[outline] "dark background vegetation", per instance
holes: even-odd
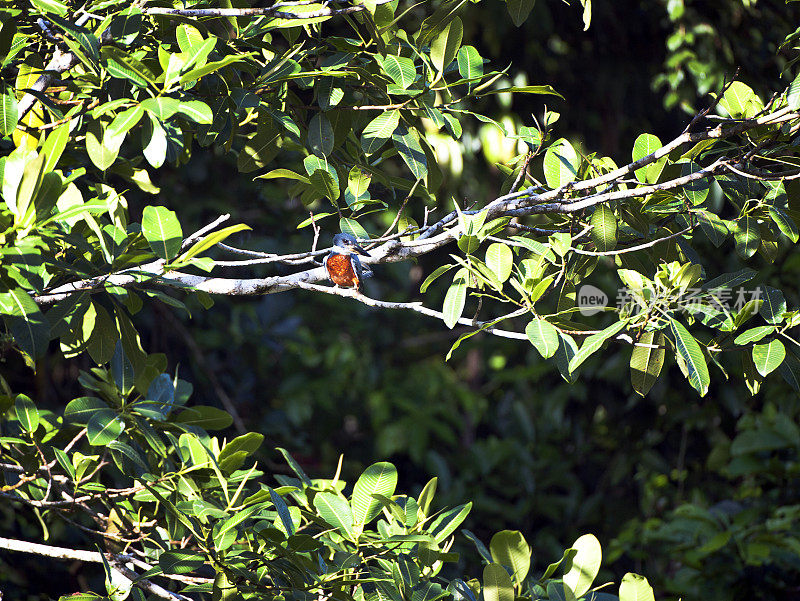
[[[629,383],[629,349],[612,350],[589,361],[578,382],[569,386],[528,344],[477,335],[445,364],[444,356],[461,331],[415,314],[374,310],[339,298],[297,291],[254,299],[218,299],[210,310],[191,305],[191,317],[162,305],[146,307],[137,320],[146,351],[167,353],[171,368],[194,385],[194,403],[222,405],[221,394],[229,397],[248,429],[266,434],[261,461],[276,472],[286,471],[272,447],[287,447],[311,476],[330,477],[343,453],[345,478],[378,459],[398,464],[402,488],[414,493],[432,476],[439,476],[439,504],[475,503],[467,525],[484,541],[500,528],[520,529],[534,548],[534,565],[539,572],[581,533],[595,532],[606,550],[605,575],[617,581],[627,569],[645,574],[663,599],[800,599],[800,544],[791,528],[800,514],[798,440],[794,438],[800,405],[793,391],[778,378],[769,379],[760,393],[750,397],[735,366],[700,400],[673,364],[645,400],[635,395]],[[567,100],[548,100],[548,108],[562,113],[555,133],[623,163],[628,161],[634,138],[641,132],[656,133],[664,142],[680,133],[694,110],[735,73],[762,95],[775,84],[789,57],[776,52],[784,37],[800,23],[795,5],[776,1],[623,1],[594,3],[591,29],[582,32],[579,5],[539,1],[526,25],[515,29],[498,2],[485,2],[464,12],[464,39],[500,67],[513,63],[510,76],[525,72],[529,84],[552,84]],[[197,151],[187,165],[156,174],[162,201],[188,224],[199,226],[225,211],[254,230],[233,243],[252,249],[308,250],[313,237],[310,229],[294,230],[305,210],[272,185],[264,186],[236,172],[235,158]],[[80,395],[76,374],[90,364],[60,359],[53,352],[34,376],[10,355],[2,368],[16,390],[29,389],[43,408]],[[383,265],[367,286],[368,295],[388,300],[417,300],[421,281],[440,262],[435,255],[414,264]],[[466,154],[463,175],[447,180],[452,193],[479,202],[497,192],[504,177],[478,153]],[[49,579],[56,596],[59,579],[75,579],[68,566],[57,578],[39,573],[23,556],[0,557],[0,569],[19,592]],[[511,113],[524,125],[543,112],[542,96],[519,96],[510,107],[495,106],[496,117]],[[745,430],[761,433],[773,443],[744,457],[731,452],[731,440]],[[796,256],[781,259],[789,307],[799,304],[790,287],[800,272]],[[24,537],[16,528],[38,528],[33,517],[28,526],[0,507],[0,531]],[[465,563],[478,561],[467,540],[459,540]],[[146,201],[129,192],[134,218]],[[441,298],[444,288],[433,286],[425,301]],[[720,270],[725,271],[725,252],[717,252]],[[331,225],[322,232],[324,245],[332,234]],[[755,260],[757,269],[776,269]]]

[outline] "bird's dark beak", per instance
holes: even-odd
[[[359,245],[358,244],[354,244],[353,246],[353,250],[360,254],[364,256],[370,257],[372,256]]]

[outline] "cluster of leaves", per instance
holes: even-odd
[[[450,552],[454,535],[472,507],[470,503],[439,512],[432,509],[438,480],[432,479],[416,498],[396,492],[397,468],[386,462],[372,464],[350,486],[337,475],[330,479],[310,479],[288,453],[280,448],[294,475],[275,475],[276,487],[264,484],[264,473],[251,461],[264,436],[251,432],[226,441],[208,433],[231,425],[230,415],[212,407],[187,405],[192,389],[187,382],[160,373],[142,393],[123,364],[114,360],[111,372],[97,367],[79,378],[91,395],[69,401],[61,416],[38,408],[28,396],[3,397],[2,447],[6,484],[1,495],[36,511],[43,528],[68,516],[101,539],[108,550],[106,594],[82,593],[79,598],[145,599],[141,590],[114,570],[119,555],[136,558],[148,568],[140,577],[149,580],[170,575],[184,595],[209,593],[220,599],[328,598],[366,600],[432,600],[448,598],[465,601],[527,599],[617,599],[592,587],[601,562],[600,544],[591,534],[580,537],[558,561],[534,576],[531,549],[520,532],[505,530],[494,535],[487,549],[469,530],[462,533],[472,540],[486,564],[481,578],[446,577],[445,565],[458,562],[458,554]],[[618,593],[621,601],[654,598],[646,580],[630,573],[623,580]]]
[[[732,305],[737,288],[755,278],[758,272],[746,266],[756,254],[771,263],[798,243],[798,198],[793,183],[744,173],[725,173],[713,177],[721,151],[739,162],[740,144],[761,149],[764,157],[794,165],[799,161],[790,145],[795,132],[777,123],[749,132],[747,141],[715,141],[713,136],[667,152],[656,135],[642,133],[633,144],[632,159],[644,163],[634,171],[635,180],[619,184],[616,193],[608,193],[606,174],[619,170],[611,157],[581,156],[567,140],[561,138],[547,145],[541,164],[545,185],[526,179],[529,161],[539,153],[539,147],[513,158],[507,167],[506,193],[515,182],[527,191],[585,190],[590,201],[576,195],[530,223],[539,235],[497,239],[510,220],[506,216],[486,222],[488,211],[459,211],[458,245],[464,256],[450,255],[456,262],[441,266],[422,284],[423,292],[434,279],[458,267],[443,304],[444,322],[452,328],[464,312],[469,289],[476,297],[493,299],[534,315],[525,331],[543,358],[552,358],[565,380],[574,381],[579,365],[624,329],[641,345],[633,348],[630,362],[632,384],[638,393],[645,396],[662,371],[667,343],[692,387],[705,396],[710,382],[708,361],[715,363],[727,378],[719,353],[732,351],[741,356],[749,390],[757,392],[764,377],[777,369],[798,392],[800,364],[795,353],[787,352],[783,340],[798,345],[786,332],[800,323],[798,311],[788,311],[782,290],[762,284],[745,301]],[[614,269],[625,292],[618,307],[598,307],[616,313],[618,319],[600,331],[576,319],[576,314],[592,307],[581,305],[575,294],[598,267],[607,274]],[[732,119],[750,119],[765,113],[764,104],[748,85],[735,81],[718,101],[722,111]],[[712,277],[702,256],[705,247],[726,248],[731,239],[740,263],[738,270]],[[795,110],[797,84],[793,84],[772,110]],[[715,332],[715,338],[690,332],[680,321],[680,316]],[[454,349],[466,338],[501,321],[497,317],[457,340]],[[745,323],[759,314],[764,324],[742,330]],[[480,245],[491,238],[493,242],[479,255]],[[585,209],[573,210],[569,203],[584,204]],[[574,336],[586,337],[580,348]],[[540,132],[546,143],[549,132]]]

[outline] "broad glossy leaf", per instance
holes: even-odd
[[[687,376],[691,385],[703,396],[707,393],[710,382],[710,378],[706,362],[701,349],[696,340],[682,324],[673,318],[670,318],[670,327],[678,356],[682,359],[687,371]]]
[[[229,413],[215,407],[207,406],[193,406],[184,410],[174,416],[173,421],[182,424],[196,426],[208,430],[221,430],[230,426],[234,422]]]
[[[520,27],[527,19],[537,0],[507,0],[506,2],[507,10],[515,26]]]
[[[796,111],[796,110],[800,109],[800,74],[798,74],[787,89],[786,94],[788,108]]]
[[[633,161],[637,161],[661,148],[662,144],[658,137],[652,134],[644,133],[637,137],[632,150],[632,157]],[[650,165],[640,168],[635,171],[635,177],[641,182],[650,183],[654,183],[647,178],[647,173]]]
[[[107,128],[105,135],[115,137],[123,135],[136,125],[144,114],[144,109],[141,105],[137,105],[118,114]]]
[[[630,362],[631,382],[634,389],[640,396],[645,396],[656,382],[664,363],[666,352],[664,336],[661,332],[643,332],[637,344],[633,349]],[[658,348],[650,348],[654,346]]]
[[[547,184],[552,188],[558,188],[576,179],[580,161],[576,151],[571,144],[567,140],[562,138],[553,143],[546,151],[544,161],[544,171]]]
[[[146,206],[143,212],[142,223],[142,232],[154,253],[163,260],[172,260],[179,253],[183,237],[182,229],[178,220],[176,213],[162,206]]]
[[[353,538],[353,518],[350,506],[345,499],[336,494],[327,492],[321,492],[315,494],[313,504],[322,519],[348,537]]]
[[[593,534],[587,534],[580,537],[573,543],[572,548],[578,551],[572,559],[572,566],[563,578],[563,582],[571,588],[576,597],[580,598],[589,590],[599,571],[602,558],[601,544]]]
[[[791,217],[789,217],[783,209],[771,205],[768,209],[769,214],[774,223],[778,226],[779,230],[794,243],[797,243],[799,235],[797,226]]]
[[[559,339],[558,332],[554,326],[544,319],[540,318],[533,318],[526,327],[526,333],[527,337],[543,358],[549,358],[553,356],[558,348],[559,344]]]
[[[589,222],[593,227],[591,234],[593,240],[598,251],[603,252],[611,250],[615,248],[617,244],[617,220],[612,209],[605,205],[600,205],[595,209]]]
[[[511,569],[511,575],[514,582],[519,585],[523,582],[530,568],[532,551],[521,532],[509,530],[503,530],[495,534],[492,538],[489,547],[494,562]]]
[[[463,79],[472,80],[477,80],[482,76],[484,71],[483,66],[483,60],[476,48],[470,45],[460,47],[456,57],[459,73]]]
[[[779,367],[784,360],[786,355],[785,345],[779,340],[775,339],[767,344],[763,344],[755,345],[752,349],[752,358],[757,370],[762,376],[766,376]]]
[[[445,296],[443,307],[443,319],[445,324],[451,329],[455,326],[462,314],[466,302],[469,274],[466,269],[460,268],[456,273],[452,283]]]
[[[394,494],[398,476],[395,466],[387,462],[380,462],[371,465],[363,472],[354,485],[351,501],[354,523],[363,525],[367,524],[380,513],[382,506],[379,500],[372,495],[378,494],[388,498]]]
[[[503,243],[493,243],[487,248],[486,255],[486,265],[495,275],[500,283],[505,282],[509,277],[511,273],[513,265],[513,253],[510,247]]]
[[[2,92],[2,96],[0,96],[0,136],[5,136],[11,134],[16,128],[19,119],[17,99],[12,86],[7,85],[3,85]]]
[[[202,238],[194,244],[175,261],[181,263],[189,260],[222,241],[234,233],[252,228],[243,224],[236,225],[227,227],[212,233]]]
[[[330,122],[325,114],[321,112],[314,115],[309,123],[308,132],[308,146],[311,151],[320,158],[328,155],[332,152],[334,145],[334,132]]]
[[[73,400],[68,403],[64,410],[64,420],[69,423],[80,426],[85,426],[93,415],[100,410],[110,409],[108,403],[96,397],[81,397]]]
[[[159,556],[158,563],[162,571],[167,574],[185,574],[199,569],[205,562],[203,555],[189,551],[181,550],[169,550],[164,552]]]
[[[491,563],[483,568],[483,597],[484,601],[514,601],[515,597],[512,581],[505,568],[495,563]]]
[[[655,601],[652,588],[645,577],[631,573],[626,573],[622,580],[619,591],[619,601]]]
[[[766,321],[771,324],[776,324],[781,322],[783,314],[787,308],[787,304],[783,292],[779,289],[769,286],[764,286],[759,289],[762,291],[761,298],[763,302],[759,308],[759,312]]]
[[[395,147],[416,179],[423,179],[428,173],[427,157],[421,146],[416,130],[409,130],[405,124],[399,124],[392,135],[392,139]]]
[[[177,112],[185,116],[198,124],[203,124],[210,125],[213,121],[213,112],[207,104],[198,100],[181,102],[177,108]]]
[[[472,503],[470,502],[453,508],[442,513],[432,521],[428,529],[428,533],[432,535],[437,543],[441,543],[447,539],[466,518],[471,510]]]
[[[569,371],[573,372],[590,356],[600,349],[605,341],[619,333],[627,324],[622,321],[618,321],[599,332],[592,335],[586,339],[578,351],[572,358],[569,363]]]
[[[446,67],[455,59],[458,50],[461,45],[463,34],[463,25],[460,18],[455,17],[448,23],[437,37],[432,41],[430,54],[432,62],[437,71],[441,74]]]
[[[749,258],[754,255],[761,241],[760,229],[756,219],[752,217],[746,216],[736,220],[736,229],[734,232],[734,237],[736,245],[736,253],[745,258]]]
[[[416,80],[417,74],[413,59],[409,58],[390,54],[382,58],[382,66],[384,70],[392,79],[395,83],[405,90]]]
[[[36,359],[44,355],[50,339],[50,329],[49,324],[31,296],[21,288],[15,288],[7,292],[0,293],[0,311],[16,342],[30,357]]]
[[[747,330],[738,335],[734,340],[734,343],[738,345],[744,345],[759,341],[768,335],[774,332],[776,328],[775,326],[758,326]]]
[[[380,149],[387,140],[391,138],[395,130],[399,124],[400,114],[398,110],[390,110],[382,113],[368,124],[363,131],[361,139],[361,145],[365,154],[369,155],[373,154]]]
[[[749,86],[741,82],[734,81],[726,90],[720,103],[720,106],[727,110],[731,117],[735,118],[744,116],[748,108],[748,104],[755,98],[755,94]]]
[[[39,413],[33,401],[27,396],[23,394],[18,394],[14,402],[15,412],[18,420],[23,429],[29,433],[33,433],[38,427],[40,420]]]
[[[117,438],[125,428],[125,424],[121,417],[116,412],[111,409],[103,409],[94,413],[87,423],[87,441],[94,446],[106,446]]]

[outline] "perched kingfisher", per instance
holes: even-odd
[[[352,235],[345,233],[334,235],[332,252],[325,258],[325,266],[330,279],[336,286],[351,287],[360,292],[361,280],[373,276],[369,268],[362,265],[356,253],[369,257],[370,255],[360,246]]]

